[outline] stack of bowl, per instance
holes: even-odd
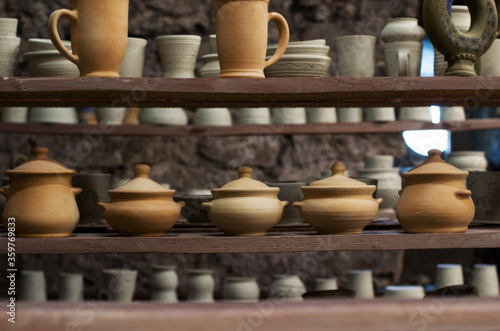
[[[28,68],[32,77],[78,77],[80,74],[78,67],[73,63],[67,59],[56,50],[50,39],[35,39],[28,39],[28,52],[24,53],[24,55],[28,62]],[[71,51],[71,41],[63,41],[64,46]]]
[[[324,39],[305,41],[295,42],[290,42],[285,53],[279,61],[265,69],[265,73],[266,77],[325,77],[330,69],[331,58],[328,55],[330,48]],[[275,52],[277,48],[277,44],[268,45],[266,59],[269,60]]]

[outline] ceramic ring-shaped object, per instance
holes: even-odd
[[[454,0],[424,0],[423,13],[424,26],[429,38],[436,49],[444,55],[449,64],[447,69],[444,75],[467,76],[477,76],[474,67],[474,61],[486,52],[498,35],[498,15],[497,0],[485,0],[465,1],[469,9],[471,16],[471,29],[467,32],[462,32],[458,30],[451,17],[451,7]]]

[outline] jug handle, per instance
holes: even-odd
[[[409,63],[409,53],[406,51],[399,51],[397,57],[398,55],[399,72],[399,76],[402,77],[406,77],[410,76]]]
[[[271,58],[265,62],[264,69],[275,63],[283,56],[287,48],[289,40],[289,27],[284,17],[278,13],[273,12],[269,14],[269,21],[273,21],[277,25],[279,32],[280,37],[278,46],[275,52]]]
[[[65,57],[72,62],[79,66],[80,61],[78,56],[71,53],[63,44],[58,32],[57,27],[58,21],[61,16],[65,17],[72,23],[78,20],[78,14],[76,10],[60,9],[53,12],[49,18],[48,25],[48,30],[50,38],[52,42],[58,51]]]

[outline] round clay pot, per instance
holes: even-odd
[[[435,289],[438,289],[455,285],[463,285],[464,283],[462,265],[460,264],[438,264],[436,271],[435,281],[434,283]]]
[[[79,302],[84,300],[84,288],[83,275],[78,273],[59,273],[58,292],[58,300],[61,301],[75,302]]]
[[[424,287],[420,286],[399,286],[393,285],[391,286],[386,286],[384,294],[384,297],[388,298],[409,299],[423,299],[425,295]]]
[[[451,152],[448,158],[448,162],[452,165],[462,170],[467,171],[486,171],[488,166],[488,162],[485,155],[485,152],[481,151],[457,151],[455,152]]]
[[[315,287],[314,291],[321,291],[336,290],[338,289],[337,278],[332,277],[334,278],[317,278],[316,281]]]
[[[124,303],[131,302],[133,298],[135,290],[137,275],[137,270],[111,269],[104,269],[102,272],[103,286],[103,290],[108,297],[109,302],[110,301],[120,302]]]
[[[214,303],[214,296],[215,282],[213,276],[213,270],[201,269],[192,269],[188,270],[187,285],[187,301],[191,302],[204,303]]]
[[[177,267],[174,265],[154,265],[153,268],[153,273],[150,281],[152,293],[151,300],[152,301],[162,302],[167,303],[178,303],[177,293],[177,289],[179,281],[176,271],[175,271]]]
[[[194,73],[197,57],[201,42],[201,37],[192,35],[170,35],[157,37],[156,40],[164,73],[164,77],[175,78],[195,78],[195,73]]]
[[[43,271],[25,270],[21,270],[18,284],[19,290],[17,298],[19,301],[36,302],[43,302],[47,301],[46,286],[46,282],[45,277]]]
[[[500,295],[499,284],[499,279],[496,265],[482,264],[475,264],[474,266],[471,285],[475,286],[478,290],[479,296],[486,297],[497,297]]]
[[[108,193],[110,180],[110,174],[75,174],[72,180],[72,184],[74,187],[78,187],[82,189],[82,193],[77,196],[76,199],[80,215],[79,225],[107,225],[102,212],[98,205],[99,202],[108,203],[109,201],[109,197]]]
[[[347,288],[355,291],[355,297],[360,298],[369,299],[374,298],[374,292],[372,276],[372,270],[350,270],[347,276],[348,282]]]
[[[228,277],[223,287],[222,293],[224,301],[229,302],[258,302],[260,295],[260,290],[255,278],[249,277]]]
[[[269,286],[269,291],[268,295],[269,299],[280,300],[299,301],[303,301],[302,296],[306,292],[306,288],[304,284],[298,276],[294,275],[274,275],[272,280]]]

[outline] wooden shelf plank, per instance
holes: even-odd
[[[162,304],[143,302],[137,302],[125,304],[96,301],[73,303],[48,302],[44,303],[16,303],[17,315],[16,324],[9,323],[6,316],[0,320],[0,329],[22,331],[40,330],[63,331],[69,328],[85,331],[130,330],[155,330],[159,329],[178,330],[216,330],[220,331],[249,330],[269,331],[336,330],[399,330],[443,330],[497,330],[500,324],[500,299],[442,297],[437,299],[408,300],[385,299],[365,300],[346,299],[297,302],[269,301],[262,301],[258,303],[172,304]],[[3,301],[1,306],[6,307],[7,302]]]
[[[288,231],[270,232],[267,236],[251,237],[224,236],[221,232],[202,232],[198,233],[177,231],[173,233],[168,233],[162,237],[151,238],[143,237],[120,237],[115,234],[80,233],[68,238],[16,238],[16,254],[82,254],[105,253],[233,253],[256,252],[295,252],[340,251],[387,250],[422,249],[475,248],[489,248],[500,247],[500,228],[493,226],[471,227],[466,233],[428,234],[410,234],[404,233],[400,230],[373,230],[365,231],[360,235],[318,235],[313,231]],[[7,253],[7,242],[6,233],[2,233],[0,239],[0,253]]]
[[[317,78],[222,79],[125,78],[124,78],[0,78],[0,98],[2,106],[113,106],[189,107],[308,106],[314,107],[327,106],[357,107],[396,106],[456,105],[475,107],[479,105],[495,106],[500,104],[500,77],[379,77],[357,78],[341,77]]]
[[[128,136],[237,136],[260,135],[289,135],[340,134],[399,133],[409,130],[432,130],[443,129],[455,132],[462,131],[500,129],[500,118],[493,118],[489,119],[473,119],[462,122],[448,122],[437,124],[425,122],[399,122],[377,123],[371,122],[353,123],[317,124],[295,125],[235,125],[228,127],[210,127],[176,126],[132,125],[120,125],[116,126],[100,125],[80,125],[48,124],[28,123],[24,124],[6,123],[0,123],[0,133],[8,134],[77,135]]]

